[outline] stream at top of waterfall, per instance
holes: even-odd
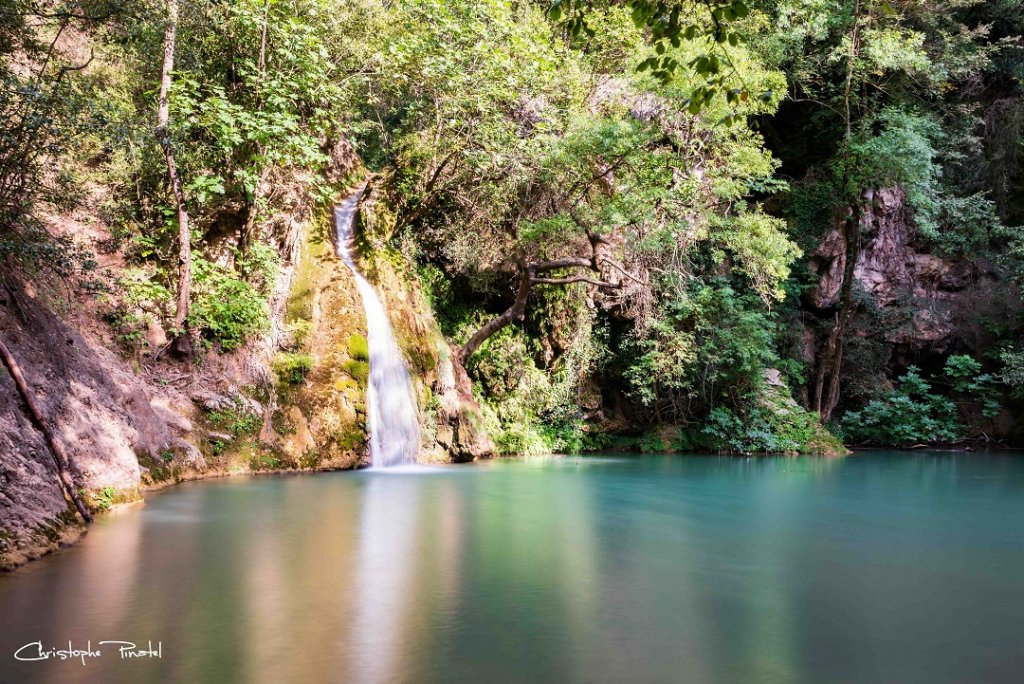
[[[1024,455],[874,452],[845,458],[674,456],[635,455],[504,459],[459,466],[238,478],[186,484],[150,496],[145,507],[99,518],[83,542],[0,578],[0,681],[5,682],[912,682],[1017,682],[1024,659]],[[129,641],[143,654],[125,658],[120,645],[100,641]],[[58,651],[83,651],[62,661]]]

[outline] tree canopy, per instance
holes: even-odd
[[[979,375],[1006,378],[1006,403],[1018,385],[1020,319],[1008,316],[997,333],[906,359],[893,351],[907,319],[947,304],[907,285],[896,304],[874,301],[857,279],[883,190],[899,195],[908,251],[1004,282],[1021,278],[1022,165],[1021,3],[966,0],[748,0],[612,1],[290,0],[179,1],[165,119],[157,115],[170,4],[162,0],[9,0],[0,14],[0,256],[6,268],[34,279],[91,277],[129,348],[149,320],[173,327],[183,259],[189,268],[187,331],[203,347],[230,353],[267,329],[275,274],[290,250],[284,225],[289,189],[299,184],[325,205],[354,180],[334,174],[336,150],[347,146],[380,187],[394,224],[370,248],[407,260],[509,449],[576,447],[615,421],[641,433],[671,424],[691,448],[735,448],[734,427],[742,425],[742,450],[804,448],[819,415],[840,432],[846,412],[857,435],[873,402],[893,402],[912,366],[931,391],[942,384],[944,359],[954,351],[979,358]],[[99,278],[93,256],[51,226],[54,216],[97,203],[127,268]],[[784,420],[767,400],[775,384],[776,377],[799,403]],[[166,150],[172,150],[181,193],[169,177]],[[836,293],[822,294],[826,274],[835,273]],[[863,390],[859,378],[871,376],[875,391]]]

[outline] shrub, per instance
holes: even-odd
[[[950,442],[964,436],[969,430],[960,417],[967,412],[960,410],[966,406],[981,404],[981,417],[993,417],[999,410],[995,380],[991,374],[981,372],[982,366],[977,360],[965,355],[952,355],[947,360],[941,377],[927,380],[921,376],[918,368],[910,365],[905,376],[899,379],[895,389],[871,401],[862,410],[847,412],[840,423],[848,438],[858,443],[881,445],[906,446],[921,443]],[[936,386],[944,387],[946,394],[940,394]]]
[[[121,306],[115,306],[106,313],[105,318],[112,330],[116,340],[123,349],[132,353],[138,353],[146,344],[146,334],[149,321],[145,315]]]
[[[309,340],[313,327],[311,320],[300,318],[291,323],[290,328],[294,336],[294,343],[296,347],[303,348]]]
[[[895,389],[882,397],[871,401],[862,410],[848,412],[843,416],[841,425],[848,439],[856,443],[880,445],[908,446],[920,443],[944,442],[953,441],[962,435],[963,428],[958,419],[956,404],[951,400],[933,392],[931,384],[921,377],[918,368],[911,366],[904,377],[900,378]]]
[[[146,344],[146,333],[150,320],[159,319],[167,313],[173,301],[173,295],[168,289],[155,280],[156,271],[151,269],[128,268],[116,282],[117,288],[111,296],[103,295],[108,307],[104,315],[112,329],[119,344],[127,351],[137,354]]]
[[[1003,383],[1010,387],[1016,394],[1020,394],[1024,393],[1024,351],[1016,351],[1008,349],[1002,352],[1000,358],[1003,363],[1002,378]]]
[[[707,443],[715,450],[739,453],[780,453],[802,451],[801,442],[791,435],[779,434],[775,429],[770,413],[758,407],[752,408],[743,417],[727,407],[719,406],[710,412],[702,432],[708,439]]]
[[[668,451],[668,446],[660,433],[654,429],[643,434],[638,441],[638,447],[641,452],[646,453],[656,453]]]
[[[192,329],[198,331],[212,341],[219,343],[223,350],[230,351],[239,347],[249,338],[265,331],[269,325],[269,309],[265,300],[254,287],[240,278],[234,271],[196,257],[193,261],[193,297],[189,320]]]
[[[344,369],[361,387],[365,387],[368,383],[370,371],[370,367],[368,361],[354,359],[350,359],[343,365]]]
[[[208,416],[212,423],[219,429],[226,430],[236,437],[253,436],[258,432],[262,424],[260,416],[247,408],[240,402],[236,401],[233,407],[210,412]]]
[[[582,421],[568,421],[552,424],[540,425],[539,432],[550,452],[565,454],[575,454],[584,450],[584,434]]]
[[[251,456],[249,463],[250,469],[254,471],[269,470],[279,469],[282,465],[282,461],[279,457],[269,454],[259,454]]]
[[[116,490],[111,486],[105,486],[94,495],[94,500],[97,506],[102,510],[109,510],[114,503],[116,495]]]
[[[236,254],[239,270],[243,277],[255,287],[259,293],[269,294],[274,285],[279,272],[280,256],[274,247],[258,241],[251,244],[245,254]]]
[[[737,453],[844,453],[843,444],[820,425],[816,415],[801,408],[791,401],[782,401],[777,392],[747,395],[740,411],[721,406],[712,409],[701,430],[689,429],[680,432],[680,446],[688,450],[710,450]]]
[[[530,424],[512,423],[499,430],[494,440],[498,453],[506,455],[535,455],[551,453],[551,447],[536,425]]]
[[[280,382],[288,384],[301,384],[313,365],[313,360],[310,355],[302,353],[284,353],[276,355],[273,365],[274,369]]]

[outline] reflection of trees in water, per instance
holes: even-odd
[[[326,486],[310,491],[305,477],[285,481],[280,500],[260,509],[260,520],[252,526],[245,570],[248,681],[275,683],[293,681],[333,681],[347,658],[345,638],[350,629],[350,617],[355,599],[349,580],[353,575],[359,540],[359,490],[350,479],[341,487]]]

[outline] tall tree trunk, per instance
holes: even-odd
[[[822,421],[829,421],[839,401],[841,382],[841,372],[846,330],[853,311],[853,283],[856,264],[860,249],[860,221],[859,198],[851,198],[850,208],[844,224],[845,248],[845,262],[839,309],[836,316],[836,321],[818,363],[814,397],[814,406]],[[862,6],[861,0],[855,0],[852,17],[853,23],[848,50],[843,95],[843,113],[845,128],[842,183],[844,192],[848,191],[850,176],[850,147],[852,143],[853,90],[856,62],[860,57],[861,43],[860,27]]]
[[[246,221],[241,234],[239,244],[240,253],[247,253],[255,240],[256,227],[262,190],[269,172],[269,166],[264,166],[259,172],[251,198],[248,202]],[[261,85],[265,79],[268,36],[270,0],[264,0],[260,45],[258,56],[258,79],[255,84],[255,90],[258,110],[262,111]],[[262,156],[264,147],[257,143],[258,154]]]
[[[56,437],[43,417],[35,400],[34,396],[13,356],[1,337],[0,339],[0,356],[13,379],[20,395],[27,407],[32,422],[43,435],[53,457],[57,471],[58,479],[65,493],[72,502],[86,523],[92,523],[92,517],[84,503],[78,494],[71,475],[70,460],[60,441]]]
[[[159,98],[156,133],[165,156],[170,184],[177,206],[179,252],[178,257],[178,291],[176,312],[174,322],[174,335],[173,349],[182,356],[192,356],[192,341],[188,326],[190,303],[191,269],[191,244],[188,215],[183,191],[170,138],[169,123],[169,93],[174,66],[178,15],[178,0],[167,0],[167,23],[164,36],[164,49]]]
[[[266,55],[269,18],[269,10],[270,0],[264,0],[262,25],[260,47],[258,58],[258,68],[261,82],[265,75]]]
[[[856,264],[860,249],[860,211],[858,205],[852,205],[849,217],[845,218],[844,235],[846,243],[844,269],[836,321],[827,341],[819,362],[815,390],[815,407],[822,421],[829,421],[839,401],[841,382],[841,372],[846,330],[854,310],[853,294]]]

